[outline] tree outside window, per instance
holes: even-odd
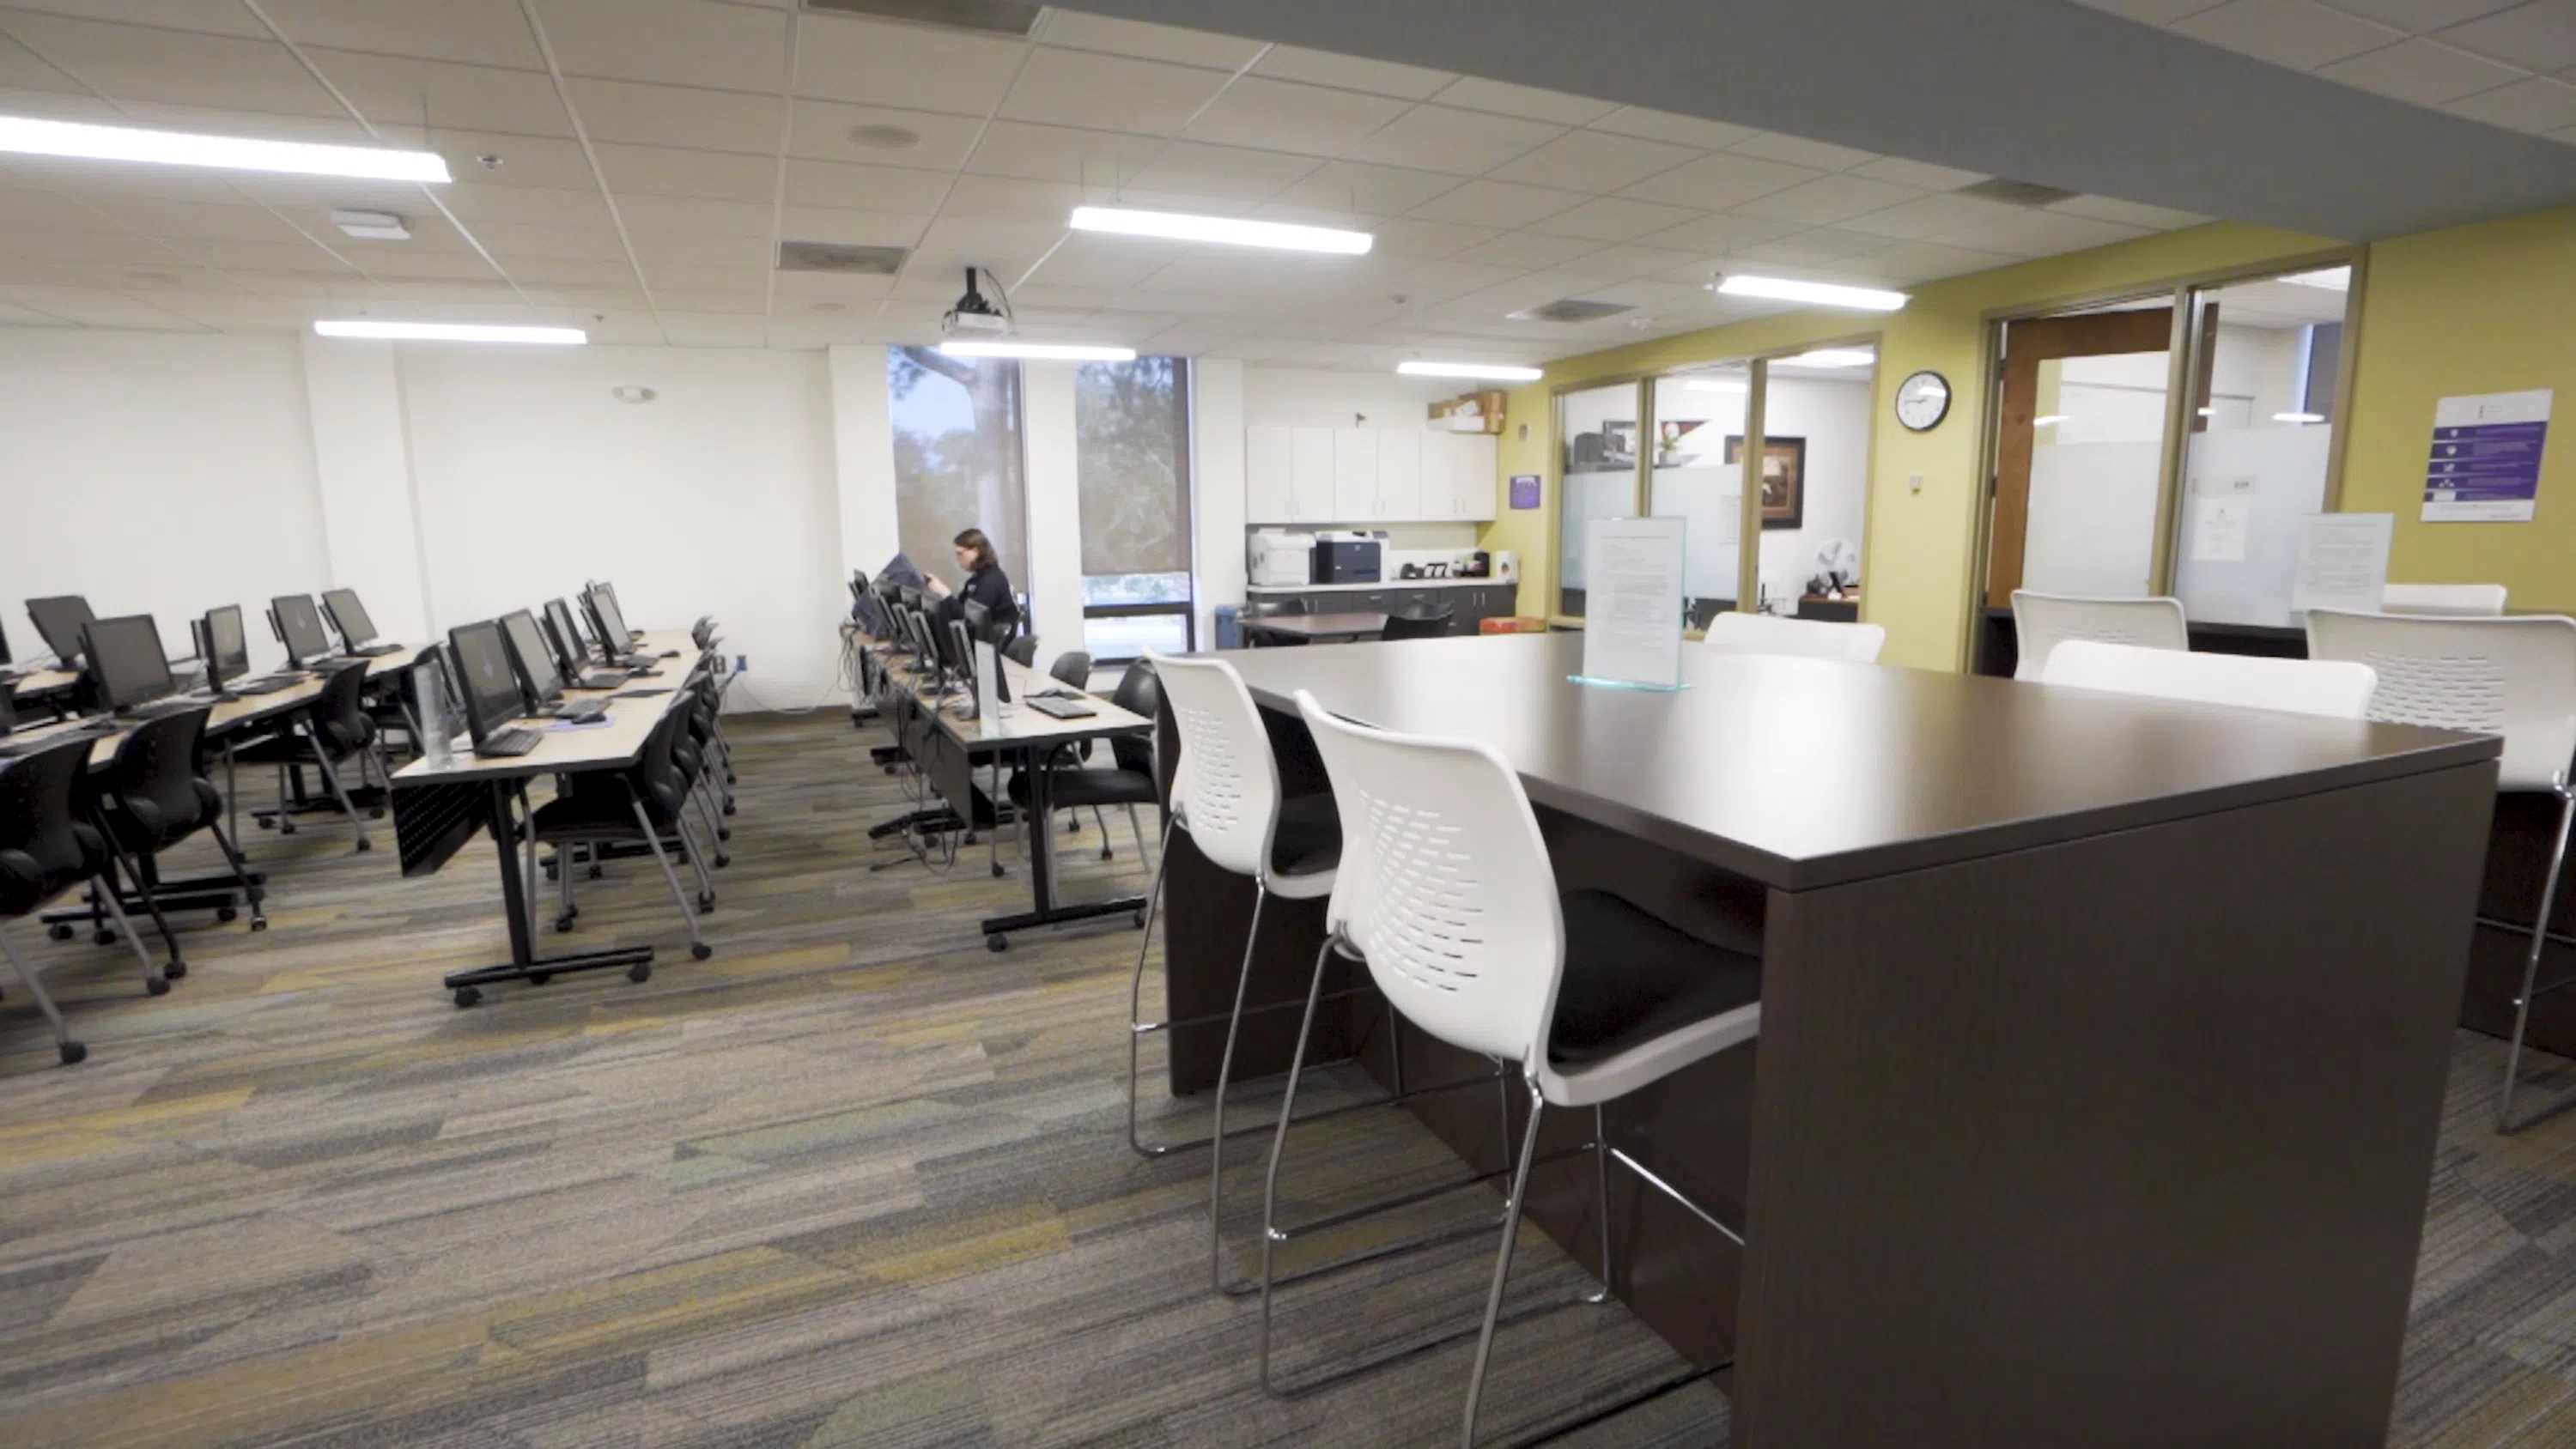
[[[1147,646],[1180,653],[1193,647],[1193,543],[1190,507],[1188,365],[1183,357],[1142,357],[1130,362],[1082,364],[1076,371],[1076,466],[1081,514],[1085,649],[1100,661],[1135,659]]]
[[[961,584],[950,542],[964,528],[980,527],[993,542],[999,560],[1015,591],[1025,591],[1028,578],[1020,365],[1009,360],[952,358],[926,346],[889,348],[889,377],[899,545],[919,570]]]

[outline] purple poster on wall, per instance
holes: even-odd
[[[1509,482],[1509,506],[1515,510],[1535,509],[1540,506],[1541,479],[1539,475],[1511,475]]]
[[[2446,397],[2438,400],[2420,517],[2424,521],[2530,521],[2534,516],[2541,463],[2553,393],[2545,389],[2520,392]]]

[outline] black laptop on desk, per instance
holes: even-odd
[[[564,600],[559,598],[545,603],[543,624],[551,639],[559,664],[571,687],[589,690],[613,689],[626,682],[630,674],[622,670],[591,668],[588,644],[578,627],[572,610]]]
[[[565,700],[565,683],[535,617],[525,609],[502,616],[500,623],[527,715],[586,723],[606,718],[604,704],[568,705]]]
[[[346,653],[354,657],[375,658],[398,652],[402,646],[395,643],[379,643],[374,625],[355,592],[349,589],[325,590],[322,606],[331,623],[342,636]]]
[[[81,666],[81,629],[96,617],[83,596],[71,595],[27,599],[24,604],[31,620],[63,671],[77,671]]]
[[[238,605],[224,605],[210,610],[191,625],[198,652],[206,664],[208,686],[224,699],[273,694],[303,680],[301,671],[250,678],[246,633],[242,612]]]
[[[100,707],[120,717],[148,720],[206,707],[205,702],[173,697],[176,686],[155,620],[147,614],[92,620],[82,628],[81,651]]]
[[[524,700],[511,664],[505,636],[498,621],[485,621],[452,628],[449,637],[449,648],[474,749],[477,757],[513,757],[528,754],[543,740],[543,731],[512,724],[521,714]]]
[[[313,669],[339,662],[339,656],[332,650],[319,613],[310,594],[273,597],[269,612],[273,632],[285,649],[290,667],[297,669]]]

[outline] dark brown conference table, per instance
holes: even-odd
[[[1901,668],[1685,651],[1686,690],[1667,694],[1574,685],[1581,636],[1547,634],[1229,654],[1262,706],[1291,792],[1324,784],[1291,694],[1304,687],[1335,713],[1401,731],[1482,740],[1513,762],[1530,792],[1564,887],[1609,887],[1708,937],[1764,956],[1762,1036],[1610,1106],[1613,1140],[1748,1237],[1742,1250],[1623,1173],[1611,1174],[1617,1294],[1687,1357],[1728,1370],[1737,1445],[2157,1446],[2218,1443],[2378,1446],[2385,1440],[2493,794],[2498,742],[2449,732],[2149,700]],[[1252,893],[1174,834],[1167,877],[1169,1010],[1178,1018],[1225,1011],[1232,999]],[[1301,999],[1322,931],[1323,903],[1273,903],[1264,919],[1251,1000]],[[1595,1262],[1592,1167],[1578,1158],[1534,1173],[1530,1215],[1578,1260]],[[1491,1100],[1463,1092],[1417,1098],[1416,1114],[1480,1169],[1502,1164]],[[1382,1000],[1363,992],[1318,1025],[1320,1045],[1392,1078]],[[1173,1033],[1172,1087],[1202,1091],[1214,1077],[1222,1026]],[[1240,1070],[1283,1070],[1295,1012],[1247,1019]],[[1471,1073],[1477,1062],[1405,1031],[1405,1075],[1416,1084]],[[1577,1146],[1589,1125],[1568,1112],[1541,1152]]]

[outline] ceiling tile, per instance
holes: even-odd
[[[1496,179],[1561,187],[1595,193],[1609,193],[1683,164],[1705,154],[1694,148],[1589,130],[1568,133],[1492,172]]]
[[[1938,240],[1967,228],[2013,216],[2022,209],[1953,192],[1925,196],[1883,210],[1848,219],[1842,225],[1847,229],[1907,240]]]
[[[1764,132],[1736,143],[1727,149],[1735,153],[1828,171],[1845,171],[1879,158],[1875,153],[1774,132]]]
[[[1121,288],[1139,285],[1190,248],[1180,243],[1153,239],[1079,234],[1067,235],[1047,256],[1032,278],[1058,294],[1051,305],[1070,306],[1072,299],[1064,294],[1078,288]]]
[[[1409,103],[1394,98],[1249,76],[1235,80],[1186,130],[1195,140],[1329,157],[1345,152],[1403,112]]]
[[[269,33],[239,0],[10,0],[10,8],[170,29],[267,39]]]
[[[769,290],[773,275],[770,255],[737,252],[730,263],[720,265],[689,261],[674,255],[644,263],[643,275],[657,296],[664,288],[677,292],[744,292]],[[634,284],[631,274],[627,284]]]
[[[1517,228],[1564,211],[1587,200],[1580,193],[1480,179],[1465,184],[1416,208],[1412,215],[1422,219],[1501,228]]]
[[[294,116],[259,113],[202,106],[146,102],[126,102],[117,120],[122,124],[197,132],[258,135],[270,139],[343,144],[372,145],[385,143],[342,109],[332,116]],[[409,139],[397,136],[397,145]]]
[[[1532,232],[1508,232],[1492,240],[1459,252],[1455,259],[1460,261],[1528,270],[1542,269],[1559,265],[1598,249],[1595,244],[1582,239],[1554,237]]]
[[[518,0],[438,0],[432,5],[413,0],[262,0],[261,10],[297,45],[543,71],[545,64]]]
[[[1048,9],[1034,38],[1043,44],[1232,71],[1249,63],[1262,51],[1262,42],[1178,27],[1100,16],[1072,10]]]
[[[1887,248],[1892,244],[1888,238],[1819,227],[1747,246],[1732,255],[1746,260],[1794,265],[1820,265]]]
[[[1592,129],[1718,151],[1761,133],[1754,128],[1637,107],[1622,107],[1590,123]]]
[[[596,189],[599,180],[581,146],[573,140],[440,129],[432,131],[422,144],[441,155],[458,181],[501,186],[527,186],[566,190]],[[480,158],[487,156],[499,158],[499,166],[485,166]]]
[[[952,177],[947,173],[896,167],[851,165],[807,160],[788,161],[785,197],[789,205],[822,207],[927,216],[938,211],[949,190]]]
[[[1692,281],[1704,280],[1707,269],[1703,260],[1694,253],[1655,247],[1633,246],[1612,246],[1599,249],[1583,257],[1578,264],[1581,270],[1608,277],[1623,279],[1654,277],[1672,280],[1676,274],[1684,274]]]
[[[632,286],[635,281],[635,268],[625,261],[539,258],[512,261],[506,269],[511,279],[527,285],[602,286]]]
[[[2423,34],[2512,7],[2521,0],[2331,0],[2337,8],[2419,34]]]
[[[1060,229],[1074,207],[1084,203],[1085,195],[1080,187],[1050,182],[967,174],[958,178],[941,213],[943,220],[1044,222]]]
[[[111,226],[162,239],[241,240],[292,243],[304,240],[286,221],[267,208],[254,205],[168,203],[134,198],[101,198],[75,210],[66,206],[61,220],[49,215],[42,220],[47,225]],[[23,215],[34,208],[15,199],[0,217],[0,224],[15,230]]]
[[[1829,175],[1743,203],[1734,209],[1743,214],[1822,225],[1880,210],[1926,194],[1915,188],[1848,175]]]
[[[120,102],[156,102],[288,115],[342,117],[346,111],[285,47],[271,40],[253,40],[20,13],[5,15],[5,29],[20,44]]]
[[[1371,215],[1388,216],[1402,214],[1461,184],[1458,176],[1348,161],[1331,162],[1281,192],[1275,200],[1316,207],[1347,210]]]
[[[1552,124],[1423,104],[1404,114],[1350,150],[1351,159],[1463,175],[1482,175],[1559,137],[1565,128]]]
[[[2211,218],[2178,210],[2098,196],[2077,196],[2053,204],[2047,209],[2055,212],[2147,228],[2153,230],[2172,230],[2202,224]]]
[[[2175,32],[2267,61],[2307,70],[2402,40],[2403,32],[2328,8],[2311,0],[2232,0],[2228,3],[2191,16],[2174,25]]]
[[[2320,68],[2318,75],[2420,105],[2439,105],[2522,79],[2527,72],[2430,40],[2412,39]]]
[[[783,103],[779,98],[718,90],[576,77],[567,79],[566,88],[585,133],[594,141],[626,142],[773,157],[778,152],[783,121]]]
[[[698,0],[532,0],[563,74],[773,93],[783,85],[789,18],[784,12],[752,6],[702,3]]]
[[[796,96],[976,116],[989,115],[998,106],[1027,47],[1018,40],[928,26],[876,21],[808,11],[799,18],[793,91]]]
[[[1535,231],[1605,242],[1633,240],[1687,222],[1699,214],[1690,210],[1620,197],[1597,197],[1531,224]]]
[[[2532,70],[2553,71],[2576,65],[2576,0],[2537,0],[2441,31],[2441,40]]]
[[[618,197],[618,216],[630,232],[666,232],[697,235],[746,237],[765,241],[773,235],[776,208],[769,202],[733,201],[627,192]]]
[[[649,279],[661,268],[709,269],[718,271],[750,273],[765,270],[773,264],[774,251],[766,239],[645,232],[633,235],[635,255]]]
[[[603,194],[596,190],[555,190],[539,187],[461,182],[440,188],[437,199],[469,223],[486,220],[562,225],[608,225],[610,219]]]
[[[777,194],[778,162],[772,158],[654,146],[603,142],[592,147],[612,195],[634,192],[752,202],[773,200]]]
[[[1063,238],[1062,226],[1041,223],[959,219],[943,216],[926,230],[905,270],[907,276],[961,273],[967,265],[986,267],[1013,281]],[[951,297],[962,278],[951,274],[939,285]]]
[[[1041,48],[1033,52],[1000,108],[1000,116],[1025,121],[1164,136],[1176,134],[1194,113],[1214,96],[1227,77],[1215,72],[1169,64],[1082,52]]]
[[[788,154],[793,157],[864,164],[891,164],[935,170],[959,170],[974,147],[979,123],[974,119],[917,110],[858,105],[801,98],[790,101],[791,115]],[[909,144],[889,146],[878,140],[854,140],[853,133],[886,128],[910,132],[919,139]]]
[[[1816,178],[1824,173],[1808,168],[1732,154],[1710,155],[1624,189],[1622,194],[1631,198],[1720,211]]]
[[[1440,258],[1453,256],[1469,247],[1501,234],[1494,229],[1464,226],[1405,217],[1382,220],[1374,225],[1375,251],[1391,256],[1410,258]]]
[[[1457,78],[1451,73],[1282,45],[1273,46],[1254,68],[1257,74],[1413,100],[1426,100]]]
[[[2543,133],[2576,124],[2576,84],[2542,78],[2534,78],[2448,104],[2441,109],[2463,117],[2522,131]]]
[[[746,316],[729,312],[656,310],[664,333],[674,346],[756,348],[766,345],[769,324],[766,318],[756,313]]]
[[[613,226],[579,227],[489,221],[469,224],[475,239],[508,269],[515,258],[549,258],[623,262],[627,256],[625,244]]]
[[[2162,27],[2193,13],[2211,8],[2221,0],[2075,0],[2079,4],[2146,24]]]
[[[1647,245],[1693,252],[1703,256],[1717,256],[1738,248],[1794,233],[1802,229],[1797,223],[1731,215],[1702,216],[1641,238]]]
[[[1988,179],[1987,174],[1894,157],[1882,157],[1851,169],[1849,174],[1916,187],[1929,191],[1951,191]]]
[[[392,136],[413,137],[426,127],[463,124],[503,132],[565,138],[573,133],[552,78],[545,73],[320,49],[305,52],[317,68],[366,119]]]
[[[2128,240],[2148,234],[2144,228],[2043,210],[2014,209],[2013,213],[1947,234],[1943,239],[1967,248],[2032,257],[2047,256]]]
[[[988,126],[965,168],[969,173],[1089,186],[1120,187],[1165,145],[1152,137],[996,120]]]
[[[1132,185],[1143,189],[1189,191],[1254,200],[1267,199],[1318,168],[1319,162],[1310,156],[1174,141],[1130,181]]]
[[[1470,76],[1455,81],[1433,97],[1438,103],[1455,107],[1571,126],[1586,125],[1620,108],[1616,104],[1558,92],[1479,78]]]
[[[791,206],[785,210],[778,225],[781,238],[855,245],[910,247],[916,243],[929,224],[930,214],[908,215],[818,207]]]
[[[0,100],[14,114],[39,114],[21,108],[15,101],[15,92],[30,90],[50,94],[77,94],[89,99],[75,79],[0,33],[0,92],[8,92]],[[103,103],[91,101],[112,113],[112,108],[105,108]]]

